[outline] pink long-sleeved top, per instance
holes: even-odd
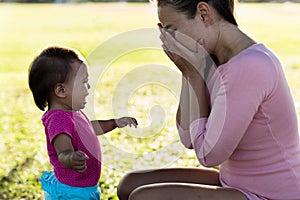
[[[192,122],[189,130],[183,130],[178,126],[181,141],[187,148],[192,145],[201,164],[208,167],[220,165],[220,180],[223,187],[234,188],[242,192],[251,200],[292,200],[300,199],[300,150],[297,117],[292,96],[280,63],[274,54],[262,44],[255,44],[241,52],[226,63],[211,71],[208,77],[207,85],[211,104],[211,112],[208,118],[201,118]]]

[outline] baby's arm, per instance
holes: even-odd
[[[89,157],[84,153],[80,151],[74,151],[72,144],[71,138],[67,134],[61,133],[54,138],[53,143],[54,146],[60,162],[63,165],[67,168],[72,169],[76,171],[81,173],[85,171],[86,169],[86,161]]]
[[[132,125],[136,128],[138,124],[136,119],[135,118],[127,117],[123,117],[118,119],[102,120],[97,120],[91,121],[93,127],[95,131],[96,135],[101,135],[110,131],[111,131],[116,128],[122,128],[128,125],[130,126]]]

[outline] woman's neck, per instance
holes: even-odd
[[[227,23],[223,25],[220,24],[219,29],[219,31],[220,29],[218,42],[217,42],[214,54],[217,56],[219,63],[217,64],[221,65],[229,61],[230,59],[238,54],[245,49],[252,45],[256,43],[255,41],[241,31],[237,26]]]

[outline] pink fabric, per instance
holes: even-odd
[[[86,187],[93,186],[97,185],[100,177],[101,169],[101,151],[99,143],[97,137],[91,124],[87,117],[86,117],[82,111],[71,112],[67,111],[59,110],[52,110],[48,111],[43,115],[42,120],[45,127],[45,130],[47,142],[47,148],[50,161],[54,168],[55,175],[59,181],[63,183],[71,186],[82,187]],[[85,153],[89,158],[87,161],[87,170],[83,173],[79,173],[72,169],[68,169],[62,165],[59,161],[54,147],[52,144],[53,138],[62,133],[68,134],[71,138],[73,147],[75,151],[79,150]]]
[[[181,134],[179,134],[181,142],[185,147],[189,149],[193,149],[193,147],[190,136],[190,131],[188,130],[184,130],[178,123],[178,122],[176,123],[178,131]]]
[[[197,157],[203,166],[215,166],[220,165],[220,181],[224,187],[236,188],[244,193],[251,200],[267,199],[272,200],[292,200],[300,199],[300,148],[296,113],[292,97],[281,65],[274,54],[262,44],[256,44],[243,51],[232,59],[209,74],[207,86],[210,92],[212,110],[209,117],[195,120],[190,126],[190,134],[179,131],[186,144],[189,139],[195,150]]]

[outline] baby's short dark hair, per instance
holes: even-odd
[[[84,62],[79,58],[79,55],[73,50],[65,47],[51,46],[42,51],[34,60],[31,65],[29,69],[29,76],[28,78],[30,90],[31,90],[34,98],[35,103],[40,110],[44,111],[47,106],[48,106],[49,100],[50,95],[54,88],[57,83],[63,83],[67,80],[71,70],[71,63],[78,61]]]

